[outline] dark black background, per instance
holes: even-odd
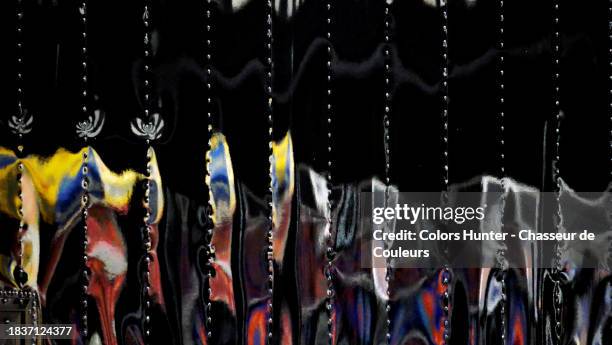
[[[439,11],[418,0],[400,0],[393,3],[393,92],[391,125],[392,179],[404,190],[430,190],[439,188],[441,160],[440,101],[439,93],[441,29]],[[159,39],[155,61],[156,86],[163,100],[166,126],[163,138],[155,144],[166,187],[196,199],[205,199],[203,158],[207,140],[206,93],[203,69],[205,1],[153,1],[153,23]],[[334,178],[341,183],[383,174],[383,65],[382,52],[383,0],[334,0],[332,39],[335,48],[334,75]],[[562,44],[561,101],[565,116],[561,131],[561,174],[576,191],[602,191],[608,183],[610,166],[608,72],[607,1],[561,1]],[[450,84],[450,182],[460,182],[480,174],[498,172],[499,132],[496,71],[497,1],[449,1]],[[267,134],[261,58],[264,53],[265,1],[253,0],[234,12],[229,1],[223,1],[213,15],[213,57],[215,68],[215,126],[227,134],[237,178],[262,195],[267,185]],[[546,123],[554,129],[550,38],[552,27],[552,1],[506,0],[506,151],[508,175],[530,185],[541,186],[550,179],[550,157],[544,155]],[[60,147],[75,149],[83,144],[76,137],[74,125],[80,116],[79,79],[80,30],[77,0],[26,1],[25,27],[26,105],[35,115],[34,131],[25,140],[26,151],[48,155]],[[94,145],[111,169],[142,168],[145,145],[129,131],[129,121],[142,112],[137,93],[140,77],[142,49],[142,3],[138,1],[89,0],[89,53],[91,91],[97,94],[107,118],[103,132]],[[325,86],[324,1],[307,0],[289,18],[284,2],[274,19],[275,133],[279,138],[288,127],[292,131],[296,161],[322,170],[325,157]],[[4,86],[0,98],[0,144],[14,148],[14,140],[5,123],[15,111],[15,1],[3,1],[0,8],[1,80]]]

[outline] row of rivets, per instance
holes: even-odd
[[[150,221],[151,217],[150,210],[150,195],[152,180],[151,181],[152,162],[152,156],[149,150],[147,151],[146,162],[146,168],[144,186],[144,196],[143,203],[145,211],[144,220],[144,225],[142,230],[144,257],[143,289],[144,311],[143,315],[144,317],[144,326],[143,328],[146,341],[151,335],[150,317],[151,298],[150,291],[151,286],[150,267],[152,258],[151,254],[152,246],[152,239],[151,234],[152,230]]]
[[[25,87],[23,69],[24,59],[23,55],[24,49],[24,44],[23,40],[24,34],[24,26],[23,28],[24,15],[23,0],[17,0],[16,5],[16,59],[16,64],[15,68],[16,74],[16,92],[17,108],[18,112],[17,117],[18,117],[17,121],[23,124],[25,120],[24,115],[24,85]],[[22,131],[17,131],[18,139],[22,139],[23,135]],[[20,142],[18,146],[18,151],[22,153],[23,148]]]
[[[560,102],[560,93],[561,53],[560,46],[561,42],[560,27],[560,17],[559,0],[553,0],[553,35],[551,39],[553,76],[553,109],[555,117],[555,131],[554,135],[555,141],[553,160],[553,177],[556,184],[556,199],[557,207],[555,221],[556,230],[560,228],[561,214],[560,194],[561,190],[560,163],[560,146],[561,134],[562,108]],[[562,336],[561,317],[561,308],[562,294],[558,280],[561,269],[561,244],[557,241],[555,244],[555,256],[553,265],[554,290],[553,297],[554,319],[554,332],[558,342]]]
[[[504,264],[500,264],[500,268],[499,269],[501,273],[500,281],[501,289],[501,296],[500,317],[501,323],[499,333],[500,331],[501,343],[502,345],[506,345],[506,315],[507,295],[505,279],[505,268]],[[504,256],[503,249],[499,255]]]
[[[79,11],[80,15],[80,19],[82,27],[81,38],[82,43],[81,54],[81,88],[82,106],[81,110],[85,118],[88,114],[87,99],[88,72],[87,49],[87,0],[82,0],[81,5]],[[85,140],[87,137],[85,135]]]
[[[451,279],[451,274],[449,266],[445,265],[443,268],[441,273],[443,289],[443,294],[441,298],[441,302],[443,313],[443,324],[441,328],[443,332],[442,335],[442,345],[445,345],[449,343],[450,335],[450,299],[451,293],[450,289]]]
[[[209,188],[211,188],[210,179],[210,169],[211,159],[209,153],[212,147],[211,142],[213,133],[212,114],[214,107],[212,102],[213,94],[212,66],[213,48],[212,35],[213,31],[212,12],[214,9],[214,3],[210,0],[206,0],[205,13],[205,56],[204,63],[206,71],[206,75],[207,105],[207,119],[208,123],[207,130],[208,138],[207,145],[206,166],[206,180]],[[205,301],[206,317],[206,336],[209,344],[211,342],[213,325],[211,296],[212,292],[211,287],[211,281],[215,272],[213,264],[215,256],[215,249],[212,243],[212,239],[214,224],[212,212],[213,206],[212,194],[209,190],[208,201],[206,229],[207,260],[206,264],[207,268],[207,281]]]
[[[552,45],[553,73],[553,109],[555,117],[555,141],[553,161],[554,162],[553,167],[554,178],[558,188],[560,188],[560,168],[559,164],[560,156],[560,134],[562,114],[562,110],[560,102],[560,78],[561,66],[560,62],[561,56],[560,47],[561,39],[560,34],[559,11],[559,1],[555,0],[553,3],[554,21],[553,26],[553,36],[551,41]]]
[[[143,17],[142,15],[144,30],[144,45],[143,68],[144,72],[143,89],[143,104],[145,119],[152,113],[152,100],[151,93],[152,87],[151,78],[152,72],[151,68],[152,50],[152,44],[151,40],[152,38],[150,4],[150,0],[144,0],[145,6],[144,4]],[[149,139],[146,140],[149,144]]]
[[[333,94],[332,88],[333,84],[333,66],[332,21],[333,10],[331,0],[326,1],[326,24],[325,22],[327,47],[326,64],[327,106],[326,107],[327,129],[327,173],[326,178],[328,187],[327,204],[327,217],[326,219],[328,231],[326,254],[326,267],[324,268],[327,285],[327,290],[325,302],[325,308],[328,320],[327,326],[328,344],[332,345],[336,342],[334,338],[335,332],[335,292],[333,268],[333,260],[335,256],[335,250],[332,232],[332,203],[331,199],[332,181],[333,157],[333,128],[334,108],[332,104]]]
[[[38,324],[38,294],[35,292],[30,292],[31,302],[31,307],[30,312],[33,326]],[[36,336],[31,337],[32,342],[31,345],[36,345],[37,341]]]
[[[506,195],[505,191],[506,185],[506,171],[505,167],[506,163],[505,154],[505,95],[504,60],[505,56],[504,33],[505,24],[504,17],[504,0],[499,0],[498,19],[499,26],[498,41],[498,71],[497,75],[498,81],[499,113],[499,148],[500,172],[502,191],[500,202],[500,222],[503,232],[504,216],[506,201]],[[498,251],[498,270],[501,274],[500,278],[501,292],[500,321],[500,330],[501,344],[506,345],[506,307],[507,303],[506,292],[505,271],[507,267],[504,248]]]
[[[265,60],[266,71],[265,82],[265,90],[267,101],[267,111],[269,146],[269,190],[270,196],[268,220],[269,226],[267,233],[267,242],[268,246],[267,250],[268,280],[268,292],[269,296],[267,309],[268,313],[267,328],[267,342],[271,345],[273,338],[273,299],[274,277],[274,254],[273,250],[274,238],[274,220],[273,216],[274,212],[273,193],[273,175],[274,171],[273,142],[274,138],[273,133],[273,40],[273,16],[274,12],[272,0],[267,0],[266,15],[266,38],[265,49],[266,53]]]
[[[391,54],[391,46],[390,42],[391,30],[391,21],[392,17],[390,11],[390,6],[388,1],[385,1],[384,13],[384,43],[383,47],[384,59],[384,113],[383,117],[384,139],[385,161],[385,181],[387,185],[390,183],[390,125],[391,103],[391,93],[392,89],[391,80],[392,73],[391,72],[391,63],[392,59]]]
[[[559,5],[559,1],[555,0],[553,3],[554,21],[553,26],[553,36],[551,40],[553,71],[553,109],[555,117],[555,127],[554,138],[555,138],[553,158],[553,178],[556,184],[557,196],[557,212],[556,216],[557,228],[559,225],[561,210],[559,200],[561,187],[560,168],[560,150],[561,130],[562,110],[560,102],[560,73],[561,69],[560,62],[561,55],[560,50],[560,42]],[[556,254],[554,266],[555,271],[558,272],[560,268],[559,246],[557,242]]]
[[[448,21],[448,7],[447,0],[439,0],[439,5],[441,13],[442,35],[442,45],[441,49],[442,57],[441,99],[442,103],[442,134],[443,141],[442,145],[443,149],[442,162],[443,167],[442,176],[442,187],[444,192],[445,200],[449,185],[449,116],[448,118],[449,102],[448,84],[449,78]],[[442,277],[442,283],[444,288],[441,303],[443,311],[442,339],[442,344],[448,344],[450,337],[450,281],[451,275],[449,265],[445,265],[441,271]]]
[[[5,289],[0,290],[0,302],[4,304],[8,303],[10,298],[16,298],[20,299],[33,298],[37,296],[37,292],[33,290],[25,289],[3,288]]]
[[[506,175],[505,166],[505,88],[504,67],[505,59],[504,26],[504,0],[499,0],[499,21],[498,62],[498,71],[497,75],[498,81],[498,93],[499,109],[498,113],[499,119],[499,131],[500,135],[499,144],[500,152],[499,156],[500,164],[500,176],[504,177]]]
[[[88,153],[87,150],[83,152],[82,161],[82,178],[81,182],[82,192],[82,200],[81,204],[82,210],[83,232],[83,241],[82,245],[83,251],[81,304],[80,308],[81,312],[81,332],[83,337],[86,338],[88,334],[88,322],[87,318],[88,312],[88,292],[89,282],[88,259],[88,228],[87,223],[89,203]],[[81,87],[82,109],[83,117],[87,118],[88,114],[87,102],[88,78],[87,43],[87,16],[88,12],[87,5],[87,0],[82,0],[79,11],[82,30],[81,35],[82,46],[81,51]],[[84,141],[87,142],[88,136],[84,135]]]
[[[22,187],[24,167],[23,161],[19,160],[17,166],[18,171],[16,175],[17,191],[18,198],[17,201],[17,212],[19,220],[19,224],[17,236],[16,261],[16,265],[13,272],[14,278],[19,287],[23,288],[28,279],[27,274],[23,267],[23,252],[24,248],[23,243],[23,237],[28,229],[24,219],[23,200],[23,192]]]
[[[13,132],[17,134],[19,139],[17,147],[18,153],[21,158],[24,148],[22,143],[23,135],[28,132],[25,129],[27,119],[26,119],[23,107],[23,90],[24,86],[23,79],[23,20],[24,14],[22,0],[17,0],[16,9],[16,43],[17,57],[16,61],[17,97],[17,104],[18,114],[14,117],[15,121],[9,124],[13,130]],[[13,273],[14,278],[19,287],[23,287],[26,283],[28,279],[27,274],[23,267],[23,237],[27,229],[27,225],[24,220],[23,202],[22,179],[24,168],[23,162],[20,159],[17,164],[18,170],[16,175],[17,193],[18,198],[16,207],[19,221],[19,226],[17,235],[16,264]]]
[[[88,227],[87,223],[88,215],[88,210],[90,205],[89,194],[89,181],[88,174],[89,170],[88,165],[88,150],[83,152],[82,161],[82,181],[81,179],[82,195],[81,206],[82,210],[83,232],[83,241],[82,245],[83,249],[82,278],[81,312],[81,321],[82,325],[81,329],[83,337],[87,337],[88,333],[88,324],[87,320],[88,310],[88,291],[89,283],[88,252]]]
[[[448,21],[447,0],[439,0],[441,14],[442,30],[442,45],[441,49],[442,57],[442,75],[440,92],[442,104],[442,145],[443,149],[442,162],[443,167],[442,176],[442,186],[444,190],[448,190],[449,182],[449,142],[449,120],[448,116],[449,102],[448,84],[449,78],[448,36]]]
[[[390,124],[392,89],[391,79],[392,75],[391,64],[392,60],[391,47],[392,21],[391,6],[389,1],[384,0],[384,26],[383,30],[384,36],[383,52],[384,66],[384,113],[383,117],[385,161],[385,205],[389,199],[390,177],[390,171],[391,169],[390,158],[391,153],[390,148]],[[386,344],[391,344],[391,319],[390,314],[391,308],[390,285],[392,271],[391,264],[391,260],[387,257],[385,274],[387,299],[385,303],[385,328],[386,326],[385,338]],[[388,249],[388,243],[385,241],[384,246]]]
[[[143,313],[143,332],[144,344],[147,344],[151,334],[151,304],[152,304],[150,292],[151,285],[150,272],[150,267],[152,258],[151,253],[152,245],[150,217],[150,200],[152,160],[150,149],[151,138],[147,138],[146,169],[144,183],[144,195],[143,202],[145,214],[143,219],[144,223],[142,231],[144,258],[144,267],[142,281],[142,299],[144,304]],[[152,111],[151,89],[152,90],[151,80],[152,72],[151,68],[152,52],[152,44],[151,40],[152,36],[151,23],[151,4],[150,0],[144,0],[143,19],[144,32],[143,73],[144,71],[143,90],[143,104],[145,119],[149,119]]]

